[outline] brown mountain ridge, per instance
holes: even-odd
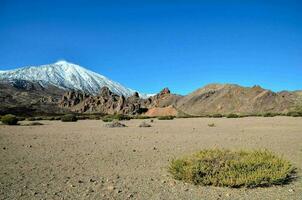
[[[244,114],[279,113],[285,113],[298,109],[302,104],[302,91],[297,91],[291,92],[287,91],[277,92],[261,88],[260,86],[244,87],[234,84],[209,84],[187,95],[183,96],[171,93],[169,89],[165,88],[159,93],[146,99],[140,98],[138,92],[129,97],[120,96],[112,92],[106,87],[102,87],[98,95],[93,95],[79,91],[66,91],[50,85],[44,85],[27,81],[9,82],[1,81],[0,87],[1,114],[9,113],[18,114],[21,112],[30,113],[40,113],[44,114],[73,112],[78,113],[90,113],[140,115],[156,116],[167,115],[185,115],[200,116],[219,113],[220,114],[231,114],[229,113]]]

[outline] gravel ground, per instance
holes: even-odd
[[[279,117],[269,118],[251,118],[229,119],[224,118],[218,119],[203,118],[185,119],[176,119],[168,121],[162,121],[154,120],[154,124],[147,120],[134,120],[122,122],[128,126],[124,128],[106,128],[104,121],[90,120],[74,122],[42,121],[45,125],[39,126],[0,126],[0,199],[123,199],[199,199],[211,200],[224,199],[244,199],[248,200],[257,199],[302,200],[302,182],[300,178],[287,185],[266,188],[248,189],[244,188],[238,189],[196,186],[173,180],[167,171],[169,160],[184,155],[206,148],[252,149],[265,148],[277,153],[289,160],[298,168],[298,173],[301,177],[302,161],[302,118]],[[137,127],[144,121],[153,126],[146,128]],[[208,123],[215,123],[215,127],[209,127]]]

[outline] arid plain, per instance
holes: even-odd
[[[302,118],[284,117],[247,117],[238,119],[218,118],[197,118],[166,120],[160,121],[156,119],[151,124],[150,119],[123,121],[128,127],[122,128],[107,128],[102,120],[83,120],[65,123],[60,121],[40,121],[45,125],[37,126],[0,126],[0,199],[157,199],[247,199],[262,199],[297,200],[301,199],[302,191],[301,171],[302,167]],[[268,149],[288,160],[297,168],[297,179],[286,185],[252,189],[242,188],[238,189],[196,186],[179,181],[175,181],[168,172],[169,160],[198,151],[205,148],[248,149]],[[138,126],[143,120],[153,126],[149,128],[139,128]],[[216,127],[208,127],[209,123],[214,123]],[[23,120],[22,124],[29,123]]]

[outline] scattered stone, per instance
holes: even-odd
[[[134,150],[133,148],[133,152],[136,152],[135,148]]]
[[[114,186],[110,185],[107,187],[107,190],[112,191],[116,189]]]
[[[138,126],[141,128],[147,127],[151,127],[151,125],[145,122],[143,122]]]
[[[294,192],[296,190],[292,189],[287,190],[290,192]]]
[[[135,196],[132,194],[130,194],[126,197],[129,198],[133,198]]]
[[[228,193],[224,196],[229,197],[232,195],[229,193]]]
[[[157,149],[154,145],[153,150],[157,150]]]
[[[25,126],[36,126],[45,125],[43,123],[37,122],[32,122],[30,123],[22,125]],[[36,139],[35,137],[34,139]]]
[[[107,124],[104,125],[108,128],[117,128],[128,127],[126,125],[121,123],[117,121],[114,121],[114,122]]]
[[[83,183],[83,181],[81,180],[79,180],[78,183]]]
[[[6,150],[6,147],[3,147],[3,150]]]
[[[96,179],[91,178],[89,181],[90,182],[96,182]]]
[[[94,191],[94,190],[90,188],[91,189],[89,189],[85,192],[89,193],[93,193]]]
[[[155,121],[152,119],[149,121],[152,123]]]
[[[185,188],[184,191],[189,191],[189,188]]]

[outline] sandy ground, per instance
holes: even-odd
[[[248,189],[237,189],[195,186],[176,181],[168,174],[167,167],[170,159],[210,147],[220,147],[234,149],[245,149],[266,148],[282,155],[293,163],[298,169],[298,173],[301,177],[302,161],[302,118],[276,117],[272,118],[212,119],[208,118],[184,119],[175,119],[171,121],[161,121],[155,120],[151,128],[140,128],[136,127],[144,120],[136,120],[126,121],[127,128],[106,128],[103,121],[90,120],[67,123],[56,121],[41,121],[46,125],[29,127],[0,125],[0,199],[139,199],[143,200],[148,199],[245,199],[302,200],[302,183],[301,178],[285,186],[277,186],[268,188]],[[208,123],[215,123],[216,127],[208,127]]]

